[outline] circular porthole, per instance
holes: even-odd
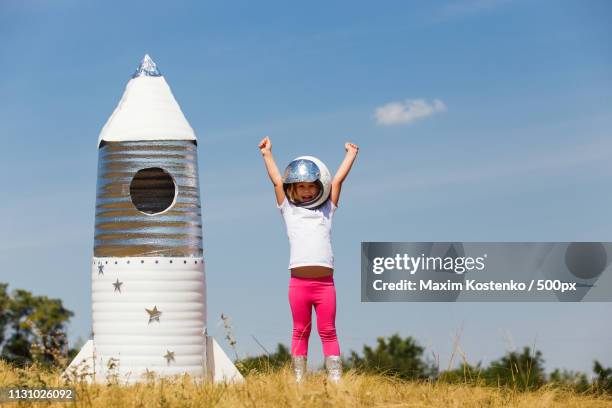
[[[140,211],[147,214],[155,214],[160,213],[166,210],[173,204],[176,193],[176,186],[172,177],[168,172],[161,168],[154,167],[139,170],[133,178],[130,184],[130,198],[135,207]]]

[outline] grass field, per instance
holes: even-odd
[[[303,383],[297,384],[293,381],[289,367],[285,366],[282,370],[247,376],[244,383],[235,385],[200,383],[187,376],[153,380],[130,386],[109,383],[90,385],[83,382],[68,384],[77,391],[77,401],[72,403],[22,402],[19,407],[62,406],[115,408],[120,407],[340,407],[612,407],[612,396],[580,395],[572,391],[559,388],[545,387],[533,392],[522,392],[504,388],[496,388],[464,384],[454,385],[443,383],[421,383],[404,381],[386,376],[363,374],[352,371],[345,373],[342,383],[338,385],[327,383],[323,372],[311,373]],[[0,387],[58,387],[67,385],[60,378],[59,371],[49,371],[34,367],[18,370],[0,361]],[[18,406],[12,403],[0,404],[4,406]]]

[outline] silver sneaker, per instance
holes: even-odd
[[[327,371],[327,377],[330,382],[336,383],[340,382],[342,373],[342,361],[340,356],[329,355],[325,357],[325,367]]]
[[[304,377],[306,373],[307,365],[307,356],[292,356],[292,365],[295,376],[295,379],[297,383],[301,382]]]

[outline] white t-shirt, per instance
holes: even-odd
[[[316,209],[308,209],[294,205],[285,197],[283,201],[280,205],[277,204],[285,221],[290,245],[290,256],[289,269],[302,266],[310,266],[315,265],[333,268],[333,256],[331,244],[331,230],[333,214],[337,207],[328,197],[328,200]]]

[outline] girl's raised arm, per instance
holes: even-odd
[[[274,186],[277,203],[279,206],[283,203],[285,196],[283,185],[282,178],[273,157],[271,149],[272,149],[272,144],[270,138],[266,135],[259,144],[259,148],[262,154],[267,171],[270,178]]]
[[[338,203],[342,184],[349,172],[356,157],[359,150],[358,146],[352,143],[345,143],[345,148],[346,154],[332,181],[332,185],[331,190],[330,197],[334,205],[338,206]]]

